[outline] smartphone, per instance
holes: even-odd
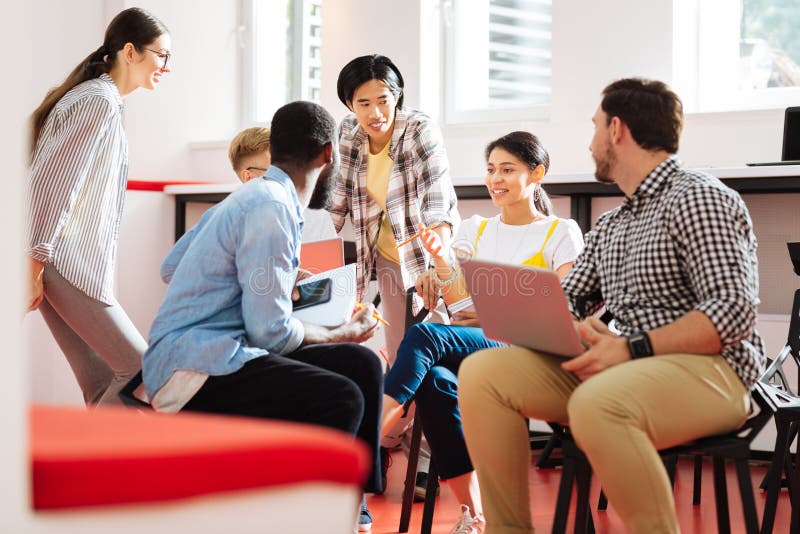
[[[328,302],[331,298],[331,292],[332,280],[328,278],[318,280],[303,284],[297,286],[300,296],[298,300],[293,302],[293,310],[299,310],[308,307]]]

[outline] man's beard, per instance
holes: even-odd
[[[316,183],[309,202],[308,209],[330,209],[333,193],[335,177],[339,175],[339,161],[338,154],[335,153],[334,160],[321,171]]]
[[[607,145],[605,150],[601,157],[594,155],[593,156],[596,168],[595,173],[595,177],[598,182],[605,183],[614,183],[614,179],[610,176],[612,168],[616,163],[616,155],[612,152],[611,147]]]

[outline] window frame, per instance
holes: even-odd
[[[273,64],[275,60],[274,56],[270,56],[270,62],[259,61],[256,45],[256,18],[255,13],[257,0],[240,0],[240,24],[237,30],[237,39],[241,54],[241,98],[240,121],[242,128],[270,123],[270,119],[260,120],[257,116],[257,96],[259,92],[257,85],[257,72],[260,64]],[[303,72],[313,66],[313,61],[304,53],[305,37],[304,32],[295,32],[292,41],[292,58],[293,70],[287,66],[286,78],[291,77],[292,94],[287,95],[286,102],[302,99],[307,100],[311,99],[304,92],[307,86],[308,78],[303,76]],[[304,26],[304,16],[307,6],[316,0],[294,0],[290,23],[296,28]]]
[[[457,76],[458,76],[457,41],[455,22],[455,4],[461,0],[445,0],[442,4],[443,15],[441,23],[444,45],[444,71],[445,75],[442,94],[443,101],[444,125],[460,125],[520,121],[549,121],[552,102],[552,95],[549,102],[545,104],[533,104],[524,106],[497,108],[474,107],[470,108],[458,108],[456,93],[458,89]],[[552,52],[553,48],[551,35],[550,47],[551,67],[553,60]]]
[[[740,56],[731,52],[723,56],[717,56],[719,40],[714,37],[708,28],[719,23],[721,5],[730,0],[673,0],[673,85],[682,98],[685,113],[703,113],[734,112],[781,109],[797,104],[800,99],[800,86],[790,87],[775,87],[760,89],[731,89],[721,93],[720,88],[738,84],[739,78],[728,67],[726,77],[719,79],[716,73],[724,71],[718,64],[727,62],[732,65]],[[731,10],[728,4],[727,14],[732,20]],[[740,39],[741,29],[737,26],[737,34]]]

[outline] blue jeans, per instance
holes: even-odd
[[[460,413],[457,401],[457,375],[461,362],[469,355],[479,350],[504,346],[504,344],[486,338],[481,329],[476,327],[453,326],[421,322],[408,330],[399,348],[396,360],[385,379],[384,392],[402,405],[415,397],[423,429],[433,454],[440,476],[444,479],[452,478],[472,471],[473,467],[469,458],[464,440]]]

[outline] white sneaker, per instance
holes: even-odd
[[[483,525],[483,522],[477,518],[475,518],[471,515],[469,505],[461,504],[462,515],[461,517],[450,532],[450,534],[479,534],[479,525]]]

